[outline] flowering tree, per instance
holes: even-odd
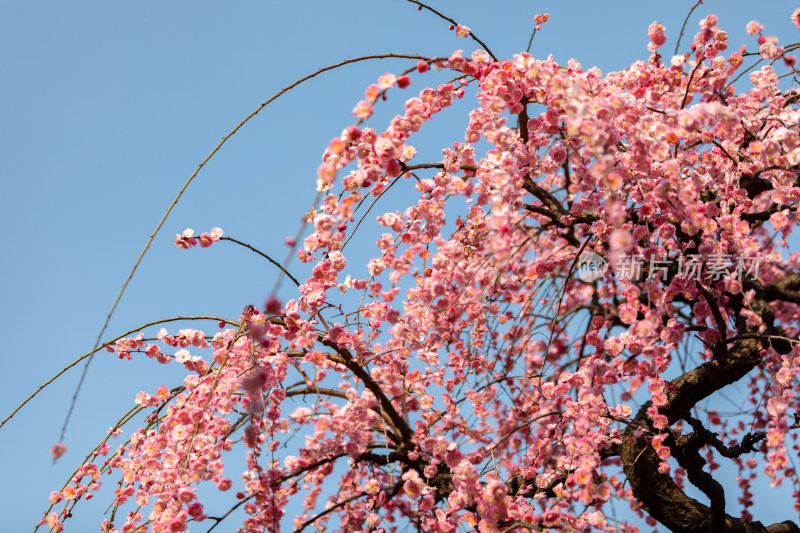
[[[636,531],[609,512],[617,500],[673,531],[799,531],[792,522],[764,526],[750,515],[754,478],[792,485],[800,509],[800,479],[790,460],[797,455],[800,285],[800,257],[786,253],[800,198],[799,92],[781,87],[780,77],[795,75],[794,45],[781,46],[754,21],[747,26],[759,48],[727,53],[727,34],[707,15],[687,54],[665,59],[658,52],[666,39],[664,26],[654,22],[649,29],[651,57],[623,71],[608,74],[523,53],[501,61],[465,27],[452,23],[459,36],[473,38],[482,48],[465,57],[460,49],[447,58],[409,57],[416,65],[399,75],[383,74],[352,111],[358,120],[325,148],[316,183],[322,202],[306,217],[313,228],[296,254],[314,273],[302,283],[266,254],[297,286],[297,297],[284,304],[271,297],[263,308],[247,305],[239,318],[209,317],[219,332],[162,329],[149,338],[141,327],[101,346],[125,359],[138,354],[187,369],[182,385],[138,394],[133,408],[110,432],[129,435],[121,446],[102,441],[57,492],[40,525],[60,532],[79,500],[93,498],[105,471],[118,479],[106,532],[213,530],[239,508],[246,513],[240,532],[279,531],[290,500],[301,499],[305,511],[292,521],[295,530],[388,531],[410,524],[422,531]],[[465,132],[447,139],[439,161],[417,161],[413,135],[474,86],[478,94]],[[351,239],[379,210],[379,200],[390,187],[415,187],[418,200],[404,210],[377,215],[382,232],[365,270],[347,262]],[[452,70],[455,81],[419,91],[382,132],[366,122],[385,95],[422,81],[429,68]],[[739,382],[750,402],[737,412],[717,412],[714,397]],[[189,229],[176,237],[178,247],[208,246],[225,239],[247,246],[215,229],[197,236]],[[231,493],[231,508],[218,513],[200,502],[198,490],[207,484]],[[740,471],[738,491],[722,485],[712,474],[723,460]],[[123,425],[142,413],[142,427],[124,432]],[[732,84],[748,73],[752,85],[740,91]],[[739,511],[732,514],[730,502],[738,496]]]

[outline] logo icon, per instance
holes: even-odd
[[[596,280],[604,276],[608,269],[608,263],[604,258],[597,254],[592,252],[588,252],[581,255],[577,264],[577,276],[583,281],[588,283]]]

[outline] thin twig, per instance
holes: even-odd
[[[396,182],[400,179],[401,175],[394,179],[381,193],[378,197],[376,197],[367,209],[365,213],[363,214],[353,230],[350,235],[344,243],[341,248],[342,251],[350,240],[355,234],[356,230],[360,227],[361,224],[365,219],[367,215],[377,202]]]
[[[282,265],[271,258],[271,257],[250,245],[230,237],[224,236],[219,238],[222,240],[227,240],[249,249],[254,252],[263,257],[276,266],[299,287],[300,284],[297,279],[288,272]]]
[[[697,64],[690,74],[687,84],[686,90],[681,105],[681,109],[685,108],[690,90],[690,87],[693,80],[694,76],[700,67],[703,63],[705,56],[699,58]]]
[[[214,529],[226,518],[236,509],[256,496],[259,493],[254,493],[249,496],[241,500],[234,505],[224,514],[220,517],[209,517],[209,519],[215,520],[215,524],[206,531],[206,533],[210,533]]]
[[[675,50],[673,55],[678,55],[679,48],[681,40],[684,34],[685,29],[689,19],[694,11],[704,0],[698,0],[692,8],[691,8],[684,21],[679,35],[676,44]]]
[[[361,497],[368,495],[368,492],[361,492],[351,497],[341,501],[310,518],[294,529],[294,533],[298,533],[304,530],[309,525],[340,508]]]
[[[459,25],[459,23],[443,14],[439,12],[427,5],[417,0],[408,0],[409,2],[419,6],[435,14],[441,18],[449,22],[454,26]],[[474,33],[470,31],[470,37],[478,43],[492,58],[496,63],[498,59],[491,51],[486,44],[477,37]]]

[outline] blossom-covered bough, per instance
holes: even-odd
[[[317,189],[323,196],[298,255],[314,271],[285,306],[272,298],[263,310],[249,305],[236,320],[211,317],[219,332],[161,330],[154,339],[134,332],[105,345],[125,358],[140,352],[159,361],[182,363],[189,373],[180,387],[139,393],[134,407],[113,430],[143,412],[146,421],[121,446],[103,441],[52,500],[41,526],[60,531],[78,501],[92,497],[107,470],[117,482],[111,514],[103,521],[102,531],[230,531],[236,510],[245,512],[240,532],[282,530],[390,531],[407,526],[422,531],[636,531],[611,509],[621,505],[672,531],[800,531],[792,521],[765,526],[750,515],[755,478],[790,486],[800,510],[800,481],[796,472],[800,354],[800,256],[788,249],[800,198],[800,94],[793,87],[795,45],[781,46],[755,22],[747,25],[757,51],[727,51],[727,34],[707,15],[687,54],[666,60],[657,53],[667,38],[661,24],[650,25],[651,58],[605,75],[571,60],[566,66],[525,53],[500,61],[486,49],[421,60],[403,75],[383,75],[353,111],[359,121],[329,143],[318,172]],[[476,86],[478,95],[464,133],[445,140],[440,161],[417,161],[414,133]],[[382,212],[380,199],[390,187],[416,187],[418,200],[404,209],[376,216],[383,232],[365,270],[347,262],[357,228]],[[419,91],[383,131],[367,123],[380,98],[420,82],[430,67],[453,71],[455,81]],[[199,502],[197,490],[205,484],[230,493],[231,509],[219,511]],[[228,238],[218,228],[197,237],[189,230],[176,238],[177,246],[209,245]],[[732,387],[748,399],[734,412],[719,410],[719,393]],[[724,487],[713,474],[723,460],[739,470],[738,487]],[[293,522],[283,516],[296,498],[304,508]]]

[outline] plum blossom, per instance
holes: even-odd
[[[755,35],[760,34],[765,27],[756,21],[749,21],[746,27],[746,32],[751,35]]]
[[[648,50],[653,51],[665,44],[666,38],[665,27],[660,23],[655,21],[648,27],[648,36],[651,42],[648,46]]]

